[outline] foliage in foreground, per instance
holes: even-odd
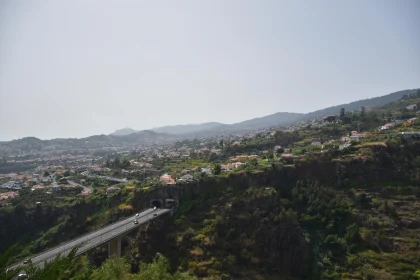
[[[93,279],[94,280],[193,280],[197,278],[178,271],[173,274],[170,273],[170,267],[168,259],[158,252],[151,263],[140,263],[140,272],[137,274],[132,274],[130,270],[130,264],[123,258],[112,257],[106,260],[100,267],[95,269],[85,260],[83,262],[83,257],[80,258],[76,257],[77,246],[66,256],[58,256],[55,260],[48,263],[44,263],[44,267],[41,268],[32,264],[23,267],[19,267],[8,271],[6,266],[10,265],[9,261],[14,249],[12,248],[0,256],[0,280],[8,280],[15,279],[16,276],[24,270],[30,280],[40,280],[51,279],[58,280],[62,279],[83,280]]]

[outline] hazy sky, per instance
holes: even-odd
[[[58,137],[81,137],[97,134],[107,134],[119,128],[149,129],[157,126],[214,121],[232,123],[281,111],[308,112],[330,106],[366,98],[388,94],[395,91],[420,87],[420,0],[282,1],[209,0],[171,1],[39,0],[0,0],[0,141],[30,136],[46,139]]]

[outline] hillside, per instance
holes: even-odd
[[[14,154],[20,154],[37,153],[45,151],[58,151],[83,150],[100,149],[112,147],[120,147],[145,144],[162,143],[173,139],[174,138],[170,135],[145,130],[130,134],[118,136],[112,135],[96,135],[78,139],[72,138],[63,139],[59,138],[50,140],[43,140],[33,137],[26,137],[21,139],[4,142],[0,142],[0,156]]]
[[[115,136],[122,136],[132,134],[136,132],[136,130],[129,128],[125,128],[117,130],[116,131],[108,135]]]
[[[226,124],[215,122],[211,122],[200,124],[194,124],[166,126],[153,129],[154,132],[191,136],[196,137],[206,135],[217,135],[224,134],[247,131],[262,128],[278,127],[293,124],[297,122],[330,115],[338,115],[342,107],[347,111],[352,111],[359,110],[363,107],[372,106],[382,106],[398,100],[404,96],[416,92],[418,89],[409,89],[396,92],[383,96],[360,100],[345,104],[342,104],[326,108],[305,114],[301,113],[283,112],[279,112],[269,115],[232,124]],[[127,135],[137,132],[129,127],[124,129],[118,130],[109,135]]]
[[[154,129],[153,131],[160,133],[177,134],[184,134],[200,132],[200,131],[207,130],[217,129],[221,127],[225,126],[225,124],[214,122],[208,122],[210,123],[196,124],[179,125],[169,126],[165,126]]]
[[[347,111],[361,110],[361,107],[371,106],[382,106],[387,104],[398,100],[405,95],[409,95],[416,92],[418,89],[412,89],[410,90],[404,90],[396,92],[386,95],[369,99],[365,99],[353,102],[347,104],[343,104],[334,106],[308,113],[304,115],[303,119],[308,119],[326,116],[329,115],[337,115],[342,107]]]
[[[206,177],[193,184],[164,187],[145,188],[141,183],[129,183],[120,194],[108,196],[103,189],[97,188],[89,198],[79,197],[57,200],[64,194],[49,194],[45,192],[22,191],[11,207],[0,209],[0,223],[5,226],[0,228],[0,249],[20,241],[19,258],[35,253],[146,208],[151,197],[168,192],[180,194],[180,206],[172,216],[140,227],[137,233],[125,238],[125,257],[120,264],[112,258],[96,268],[107,256],[99,247],[90,257],[82,257],[80,268],[90,275],[83,279],[100,279],[92,277],[97,269],[109,273],[123,266],[125,278],[104,277],[103,279],[154,279],[136,277],[140,269],[140,275],[147,270],[142,264],[152,263],[158,252],[167,257],[167,267],[185,272],[186,276],[201,279],[387,279],[408,280],[420,266],[418,235],[420,231],[420,159],[412,159],[420,150],[419,140],[391,139],[378,145],[359,145],[347,151],[309,156],[295,161],[293,166],[276,163],[270,166],[258,161],[254,169],[234,171],[230,174]],[[28,201],[42,201],[42,206],[36,206]],[[81,272],[73,268],[74,277]],[[155,278],[160,279],[190,279],[186,278]]]

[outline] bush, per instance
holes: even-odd
[[[324,241],[326,246],[329,248],[331,252],[334,256],[339,257],[345,255],[347,248],[346,244],[344,240],[345,239],[340,238],[336,235],[328,235],[325,239]]]

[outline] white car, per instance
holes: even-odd
[[[139,213],[137,213],[136,216],[137,218],[139,215]]]
[[[27,278],[27,274],[24,272],[20,272],[17,277],[17,279],[26,279]]]

